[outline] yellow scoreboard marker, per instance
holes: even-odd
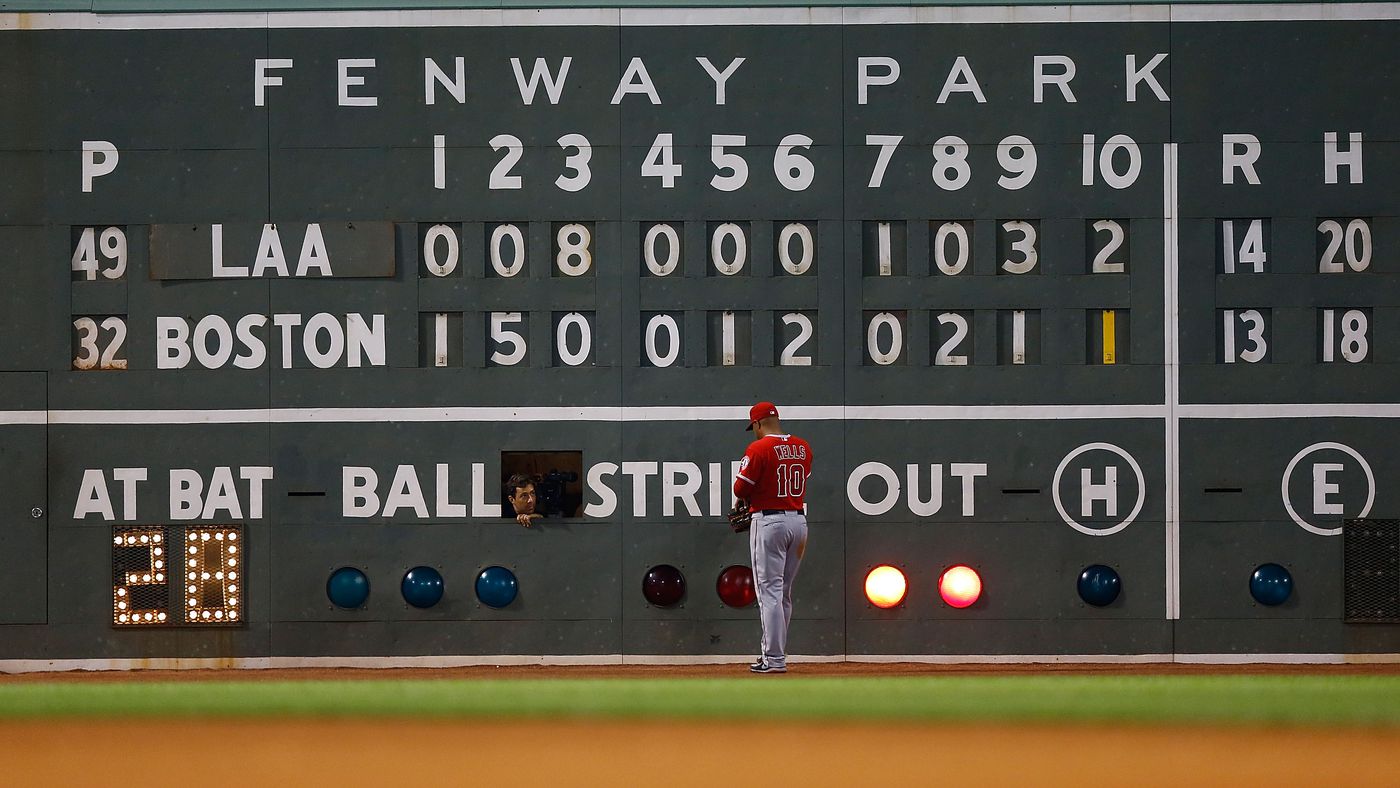
[[[1106,365],[1112,365],[1116,363],[1115,310],[1102,310],[1102,363]]]

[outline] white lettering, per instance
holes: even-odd
[[[944,105],[951,93],[972,93],[977,103],[986,103],[986,99],[974,74],[965,56],[958,56],[945,81],[936,103]]]
[[[1260,185],[1260,180],[1254,165],[1259,159],[1262,148],[1259,140],[1254,134],[1222,134],[1222,184],[1231,185],[1235,183],[1235,170],[1241,171],[1249,184]]]
[[[377,474],[371,467],[342,466],[342,516],[363,518],[375,516],[379,511],[379,499],[376,492],[378,479]]]
[[[587,485],[590,491],[598,497],[598,503],[588,502],[584,508],[584,516],[589,517],[595,517],[604,518],[612,516],[616,510],[618,500],[616,494],[606,482],[605,478],[617,472],[619,468],[616,464],[609,462],[601,462],[591,466],[587,473]]]
[[[1340,485],[1328,479],[1329,474],[1341,472],[1344,468],[1343,464],[1335,463],[1314,463],[1312,469],[1314,500],[1313,513],[1319,515],[1343,515],[1343,503],[1329,501],[1327,497],[1340,493]]]
[[[425,104],[431,106],[435,104],[435,86],[440,83],[460,105],[466,102],[466,90],[464,57],[458,56],[454,58],[455,76],[451,80],[432,58],[424,58],[424,86]]]
[[[1038,55],[1033,57],[1033,103],[1043,103],[1044,86],[1048,84],[1056,86],[1067,103],[1076,103],[1077,100],[1072,91],[1069,83],[1076,75],[1076,65],[1070,57],[1062,55]],[[1046,66],[1057,66],[1061,69],[1056,73],[1048,73]]]
[[[645,94],[653,105],[661,105],[661,100],[641,58],[633,57],[626,68],[610,103],[614,105],[620,104],[622,97],[628,94]]]
[[[1147,64],[1140,69],[1136,68],[1136,55],[1130,54],[1126,56],[1126,70],[1127,74],[1126,91],[1126,101],[1131,102],[1137,101],[1137,87],[1140,82],[1146,82],[1159,101],[1168,102],[1169,97],[1152,71],[1167,57],[1167,53],[1158,53],[1151,58]]]
[[[726,105],[726,84],[728,79],[746,59],[742,57],[734,58],[722,72],[716,69],[707,57],[695,58],[715,83],[715,105]]]
[[[255,73],[254,82],[255,106],[261,107],[265,105],[265,88],[271,86],[281,86],[283,82],[282,76],[270,76],[265,73],[270,69],[289,69],[293,67],[293,60],[288,58],[278,58],[276,59],[255,59]]]
[[[900,77],[900,64],[896,59],[889,57],[858,57],[858,71],[857,84],[858,104],[863,105],[868,104],[868,86],[885,86],[894,84]],[[883,69],[883,73],[873,73],[874,68]]]
[[[73,513],[73,519],[77,520],[85,518],[88,514],[97,514],[107,521],[111,521],[115,518],[104,475],[100,469],[86,469],[83,473],[78,494]]]
[[[340,106],[374,107],[379,104],[376,96],[351,96],[349,92],[350,87],[365,85],[365,78],[361,76],[353,76],[349,73],[351,69],[374,68],[377,60],[371,59],[337,59],[339,96],[338,101]]]
[[[83,193],[92,193],[93,179],[107,175],[114,171],[119,161],[119,152],[115,145],[106,141],[82,141],[81,181]]]

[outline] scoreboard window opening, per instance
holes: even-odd
[[[863,274],[870,277],[906,276],[908,272],[906,248],[908,235],[906,223],[902,221],[867,221],[862,224]]]
[[[485,275],[489,278],[510,278],[519,275],[525,268],[527,257],[527,234],[528,222],[505,222],[486,225],[486,264]]]
[[[932,270],[944,275],[955,276],[966,272],[972,259],[973,249],[973,223],[969,220],[958,220],[938,221],[929,222],[929,258]]]
[[[711,264],[706,270],[706,276],[725,276],[748,275],[751,245],[750,224],[746,222],[707,222],[708,258]]]
[[[1087,363],[1091,365],[1115,365],[1129,363],[1129,309],[1098,309],[1087,311]]]
[[[128,258],[127,226],[75,226],[70,229],[72,254],[71,259],[72,281],[125,280]]]
[[[779,366],[812,366],[817,363],[818,356],[816,331],[817,315],[815,310],[789,312],[774,312],[774,329],[776,358],[775,363]]]
[[[866,310],[863,315],[866,332],[863,361],[865,365],[887,366],[908,363],[905,350],[908,321],[908,314],[906,310],[896,310],[884,311]]]
[[[1270,220],[1265,218],[1246,219],[1221,219],[1217,225],[1217,272],[1225,274],[1248,273],[1270,273],[1269,263],[1271,228]]]
[[[528,477],[535,485],[534,511],[548,517],[577,517],[583,502],[583,492],[580,480],[583,476],[583,452],[566,451],[513,451],[501,453],[502,508],[504,516],[514,519],[517,513],[511,501],[510,479],[518,474]]]
[[[1371,224],[1368,218],[1325,218],[1319,220],[1317,244],[1318,273],[1362,272],[1369,269],[1373,252]]]
[[[419,329],[418,362],[420,367],[462,367],[464,358],[464,335],[463,312],[424,312],[419,314]]]
[[[113,626],[120,628],[175,625],[212,626],[241,625],[245,619],[243,585],[245,551],[242,525],[206,525],[178,527],[154,526],[122,526],[113,528]]]
[[[748,311],[723,310],[707,312],[707,361],[710,366],[750,366],[752,362],[752,313]]]
[[[1219,362],[1224,364],[1245,363],[1268,363],[1272,361],[1271,349],[1272,311],[1267,308],[1237,308],[1217,310],[1217,324],[1220,328],[1217,355]]]
[[[1004,365],[1041,364],[1040,347],[1041,318],[1039,310],[997,310],[997,341],[998,363]]]
[[[1101,219],[1087,221],[1087,270],[1089,274],[1124,273],[1128,272],[1130,251],[1129,238],[1129,219]]]
[[[642,328],[642,343],[641,364],[646,367],[665,368],[677,365],[685,366],[683,332],[685,321],[683,313],[643,312],[641,316]]]
[[[129,367],[124,348],[127,335],[126,315],[98,315],[94,316],[77,316],[72,320],[73,333],[71,339],[71,367],[75,370],[124,370]]]
[[[1018,219],[999,222],[997,232],[997,275],[1023,275],[1040,273],[1039,260],[1039,248],[1040,224],[1038,220],[1022,220]]]
[[[552,224],[553,250],[554,265],[551,269],[551,275],[555,277],[570,277],[593,276],[594,268],[596,227],[593,222],[557,222]]]
[[[419,273],[420,277],[447,278],[462,278],[462,223],[429,223],[418,223],[418,231],[421,267]]]

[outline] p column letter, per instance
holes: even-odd
[[[93,179],[109,174],[115,170],[119,160],[119,152],[115,145],[106,141],[82,141],[82,159],[81,176],[83,193],[92,193]]]

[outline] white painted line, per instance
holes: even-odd
[[[290,408],[199,410],[170,409],[112,410],[0,411],[0,424],[111,425],[311,423],[473,423],[581,421],[615,423],[629,422],[744,421],[749,407],[745,405],[679,407],[422,407]],[[1164,418],[1167,409],[1162,405],[1100,405],[969,405],[793,406],[782,408],[782,417],[790,421],[945,421],[970,420],[1037,421]]]
[[[1400,403],[1279,403],[1275,404],[1180,404],[1179,411],[1181,418],[1202,419],[1277,419],[1300,418],[1400,418]]]
[[[1269,21],[1400,20],[1400,3],[1369,3],[1117,5],[882,7],[627,8],[451,9],[294,12],[168,13],[100,14],[73,12],[0,14],[0,30],[113,30],[401,28],[586,27],[796,26],[997,24],[1259,22]]]
[[[847,654],[844,661],[855,663],[889,664],[895,663],[936,664],[1130,664],[1167,663],[1173,662],[1173,654],[1135,654],[1121,655],[1117,654],[1043,655],[964,655],[948,654],[926,655],[859,655]]]
[[[1013,421],[1034,420],[1105,419],[1159,419],[1165,415],[1165,405],[1156,404],[1128,405],[1085,405],[926,405],[846,406],[844,419],[848,421],[875,420],[1008,420]]]
[[[64,425],[264,424],[281,423],[467,423],[588,421],[610,423],[633,422],[744,421],[747,405],[722,406],[531,407],[271,408],[200,410],[189,409],[0,411],[0,425],[47,424]],[[1400,418],[1400,403],[1323,403],[1241,404],[1049,405],[969,405],[793,406],[782,408],[783,418],[793,421],[1023,421],[1167,419],[1173,432],[1181,419],[1396,418]],[[1178,364],[1169,364],[1165,373],[1171,378],[1169,395],[1179,390]],[[1180,473],[1178,457],[1173,472]]]
[[[1180,619],[1180,464],[1179,315],[1179,176],[1177,143],[1166,143],[1163,150],[1164,162],[1164,334],[1165,400],[1167,407],[1164,442],[1166,483],[1165,505],[1166,620]]]

